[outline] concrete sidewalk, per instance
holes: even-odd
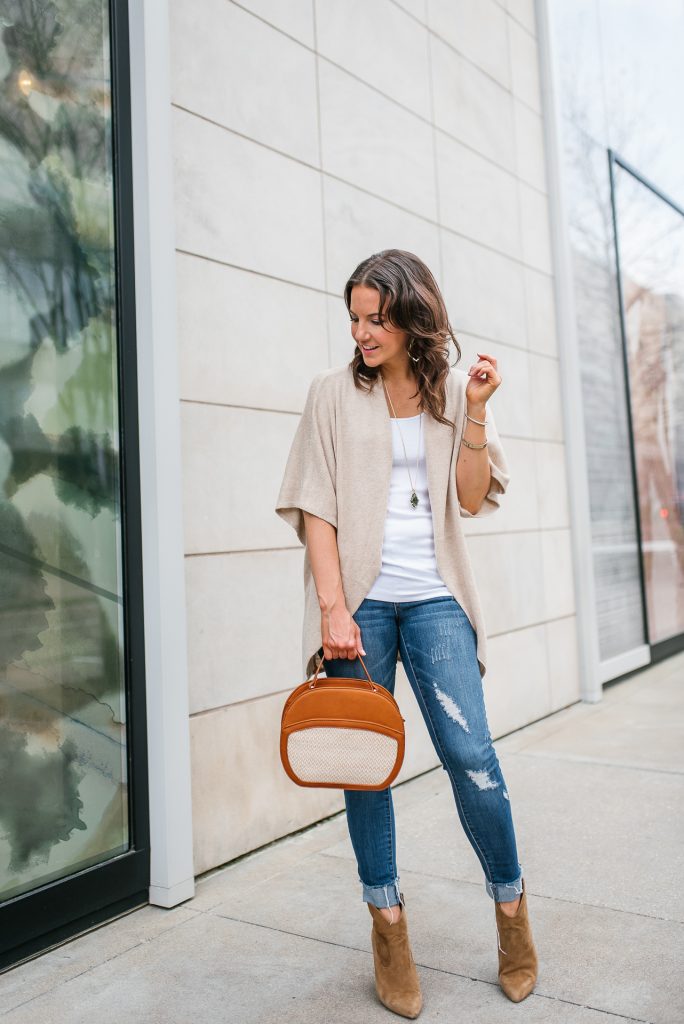
[[[401,883],[406,899],[412,946],[425,996],[420,1021],[481,1024],[526,1020],[548,1024],[618,1024],[619,1020],[682,1024],[684,1018],[684,655],[606,689],[602,704],[578,704],[495,742],[509,791],[539,958],[539,976],[535,992],[520,1004],[511,1003],[498,986],[494,906],[484,890],[481,868],[460,826],[447,777],[441,767],[394,788]],[[152,1024],[310,1024],[372,1024],[403,1019],[383,1008],[375,996],[370,938],[371,918],[361,896],[344,814],[200,879],[196,897],[174,910],[144,907],[0,976],[0,1014],[8,1024],[76,1024],[80,1022]]]

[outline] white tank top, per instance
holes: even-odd
[[[398,420],[390,416],[392,427],[393,461],[383,542],[381,569],[366,597],[372,599],[395,602],[418,600],[450,595],[438,571],[435,556],[432,516],[428,489],[423,429],[420,430],[420,452],[418,452],[419,428],[423,413]],[[406,464],[406,455],[419,503],[415,508],[410,504],[411,486]],[[405,457],[402,436],[406,451]]]

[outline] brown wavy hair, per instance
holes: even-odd
[[[418,359],[411,364],[417,380],[423,407],[438,421],[455,428],[455,424],[444,416],[446,401],[446,383],[450,372],[449,355],[449,339],[453,340],[458,354],[456,362],[461,359],[461,349],[449,321],[443,297],[433,275],[425,263],[413,253],[399,249],[387,249],[371,255],[360,263],[349,278],[344,289],[344,298],[349,313],[353,286],[364,286],[378,290],[382,316],[393,326],[408,333],[410,354]],[[356,387],[369,391],[373,388],[380,374],[380,367],[367,367],[357,346],[350,365]]]

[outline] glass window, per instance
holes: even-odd
[[[641,244],[665,261],[679,259],[674,248],[674,220],[666,230],[656,215],[652,235],[648,230],[654,199],[619,198],[619,232],[625,234],[627,291],[635,280],[649,292],[649,305],[664,288],[660,301],[669,309],[659,314],[670,339],[662,344],[663,359],[672,365],[658,416],[662,422],[666,405],[670,435],[659,434],[657,454],[644,454],[655,424],[642,424],[649,405],[626,379],[609,164],[610,148],[683,205],[681,163],[684,152],[680,97],[684,83],[684,65],[680,57],[684,34],[683,4],[624,3],[620,0],[550,0],[549,13],[558,77],[564,187],[572,261],[591,519],[591,536],[600,658],[602,662],[635,652],[667,635],[672,623],[661,630],[643,610],[669,598],[675,607],[682,599],[682,588],[676,601],[671,592],[678,575],[664,557],[655,559],[640,546],[640,518],[656,516],[648,528],[653,543],[668,528],[673,531],[678,497],[662,483],[649,499],[635,483],[633,445],[641,482],[657,468],[677,489],[676,466],[681,454],[681,404],[671,373],[681,378],[675,333],[681,290],[671,274],[657,281],[632,264],[633,250]],[[663,570],[663,597],[643,593],[642,555],[650,559],[646,589],[658,590],[654,577]],[[646,344],[634,340],[631,316],[640,316],[638,301],[627,324],[631,346]],[[648,636],[646,618],[653,628]]]
[[[684,216],[619,164],[615,165],[616,213],[625,344],[627,353],[630,408],[633,432],[644,582],[650,643],[656,643],[684,632]]]
[[[0,294],[2,305],[0,348],[0,716],[0,900],[114,856],[128,848],[126,708],[124,662],[114,209],[108,4],[87,0],[60,0],[54,3],[3,3],[0,33]]]

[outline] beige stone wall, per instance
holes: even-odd
[[[354,352],[341,288],[358,261],[379,248],[399,246],[418,253],[438,276],[463,353],[460,367],[468,369],[478,347],[496,355],[504,382],[493,400],[513,472],[509,492],[497,517],[466,522],[490,635],[485,692],[494,738],[578,699],[575,617],[535,28],[532,0],[373,0],[202,1],[178,0],[171,5],[174,159],[192,750],[195,869],[199,873],[343,808],[342,792],[298,789],[283,773],[277,750],[281,704],[299,679],[303,549],[273,510],[284,464],[310,379],[318,370],[347,362]],[[407,756],[399,782],[438,763],[401,667],[396,692],[407,721]]]

